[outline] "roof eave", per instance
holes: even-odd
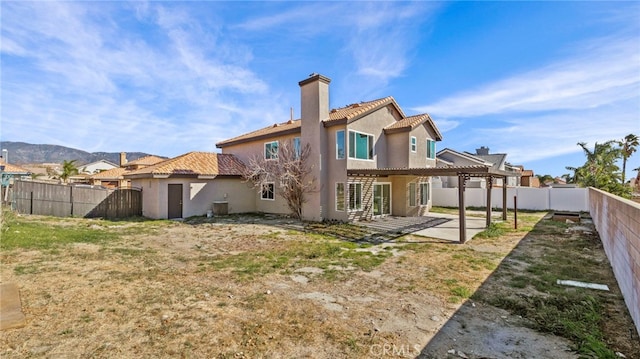
[[[255,136],[241,139],[233,140],[229,140],[216,143],[216,148],[222,148],[234,145],[246,143],[250,142],[278,137],[284,135],[297,133],[301,133],[301,127],[296,127],[294,128],[286,129],[281,131],[260,135]]]

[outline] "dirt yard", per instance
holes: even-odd
[[[360,234],[355,226],[331,225],[309,228],[285,219],[260,216],[236,216],[215,219],[197,218],[184,222],[162,221],[114,221],[4,215],[1,243],[1,281],[18,283],[27,326],[0,332],[0,358],[45,357],[52,358],[105,357],[262,358],[372,358],[390,357],[547,358],[575,357],[576,341],[536,331],[526,305],[516,293],[567,291],[586,291],[555,287],[555,279],[538,277],[543,268],[527,271],[549,246],[516,246],[531,231],[523,243],[579,237],[581,232],[566,232],[570,225],[533,229],[545,213],[531,213],[519,219],[521,231],[508,230],[459,245],[411,235],[378,244],[337,239],[329,234]],[[580,255],[596,258],[598,279],[611,287],[601,310],[606,312],[602,335],[611,352],[618,351],[630,358],[640,357],[636,334],[629,332],[630,320],[609,269],[591,235]],[[480,349],[489,347],[481,333],[496,327],[506,328],[489,341],[496,343],[493,355]],[[531,286],[536,280],[554,282]]]

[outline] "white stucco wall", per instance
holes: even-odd
[[[228,201],[228,213],[256,212],[255,190],[238,178],[222,178],[210,179],[184,178],[150,179],[132,179],[132,186],[142,188],[143,204],[143,216],[156,219],[167,218],[168,214],[168,184],[182,184],[183,214],[184,219],[191,216],[205,215],[211,209],[214,201]]]
[[[539,188],[517,187],[507,189],[507,207],[512,209],[514,204],[513,197],[517,195],[517,205],[519,209],[573,211],[571,212],[588,211],[589,205],[588,190],[584,188]],[[458,188],[433,188],[433,206],[458,207]],[[465,206],[483,207],[486,206],[486,189],[476,188],[465,188]],[[492,207],[502,208],[502,188],[493,188],[491,193],[492,201]]]

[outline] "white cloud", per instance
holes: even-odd
[[[574,57],[540,69],[501,80],[470,91],[451,96],[435,103],[419,107],[418,110],[441,116],[454,117],[466,117],[523,112],[594,108],[637,97],[640,86],[640,49],[636,38],[608,38],[586,45],[583,54]]]

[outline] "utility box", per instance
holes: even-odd
[[[218,215],[227,215],[228,213],[228,202],[226,201],[216,201],[214,202],[213,203],[213,214],[217,216]]]

